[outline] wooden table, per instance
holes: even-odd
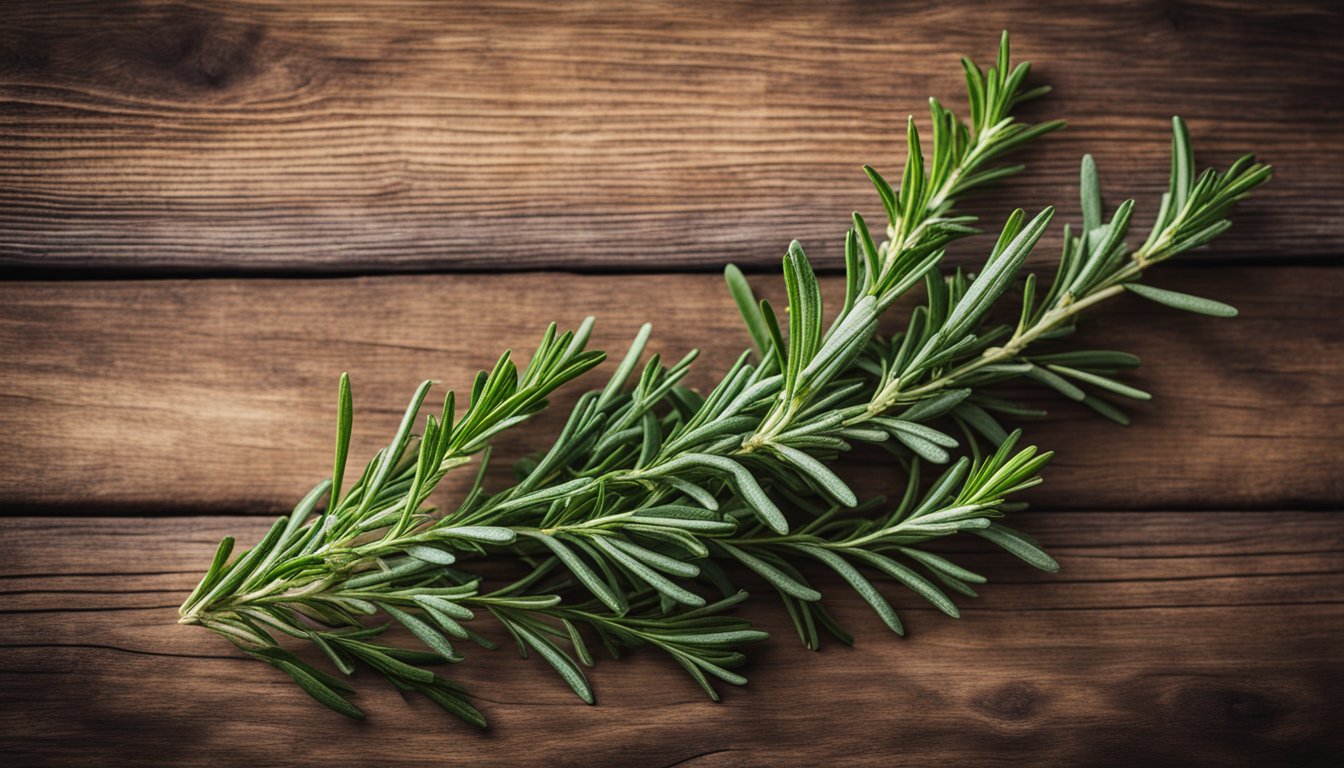
[[[1341,309],[1344,241],[1344,15],[1329,1],[1262,4],[1235,1],[852,4],[697,2],[670,4],[199,2],[32,2],[7,3],[0,35],[0,581],[0,753],[5,764],[451,763],[469,765],[1170,764],[1340,764],[1344,757],[1344,399]],[[1030,170],[971,207],[994,220],[1009,207],[1059,203],[1061,220],[1076,221],[1077,157],[1093,152],[1112,196],[1134,195],[1148,217],[1166,176],[1168,116],[1185,115],[1202,160],[1222,165],[1249,148],[1277,166],[1277,178],[1237,213],[1235,229],[1212,248],[1157,272],[1154,284],[1226,300],[1243,311],[1235,321],[1179,315],[1133,299],[1098,313],[1083,329],[1092,343],[1135,351],[1146,362],[1133,381],[1156,395],[1125,430],[1064,404],[1028,435],[1060,455],[1018,522],[1062,562],[1059,575],[1035,574],[1005,555],[969,548],[965,557],[992,580],[955,622],[893,592],[912,630],[896,639],[854,598],[834,601],[860,645],[804,651],[770,599],[746,611],[776,638],[751,654],[750,684],[714,706],[665,660],[643,653],[593,671],[598,706],[581,706],[540,662],[481,652],[456,669],[494,725],[481,736],[369,679],[359,699],[371,719],[346,722],[206,632],[176,625],[176,609],[225,533],[248,543],[328,470],[335,377],[351,371],[359,410],[354,455],[369,455],[391,430],[405,396],[426,375],[460,388],[504,347],[526,348],[545,322],[599,315],[596,346],[615,349],[647,318],[663,353],[705,349],[697,384],[707,384],[744,343],[717,270],[728,261],[770,271],[794,236],[834,275],[848,211],[878,209],[858,165],[868,161],[898,177],[900,129],[931,93],[962,110],[956,54],[988,58],[1001,27],[1056,93],[1026,110],[1027,120],[1068,117],[1070,128],[1020,155]],[[987,246],[982,239],[954,247],[950,263],[974,264]]]

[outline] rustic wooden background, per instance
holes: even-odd
[[[1305,2],[739,3],[380,2],[33,0],[0,8],[0,675],[0,751],[6,764],[427,763],[699,766],[941,763],[1344,764],[1344,354],[1344,267],[1344,14],[1334,2]],[[1021,155],[1030,171],[972,205],[985,215],[1054,202],[1073,220],[1077,157],[1092,151],[1113,194],[1136,196],[1149,215],[1165,177],[1169,115],[1188,118],[1201,159],[1221,164],[1252,148],[1279,169],[1272,185],[1244,206],[1229,237],[1155,277],[1157,284],[1221,298],[1243,309],[1234,322],[1183,316],[1124,301],[1089,322],[1089,338],[1145,357],[1135,381],[1156,394],[1126,430],[1065,406],[1029,434],[1061,454],[1019,525],[1042,540],[1064,566],[1054,577],[1033,573],[1004,556],[970,546],[965,556],[993,582],[952,622],[904,597],[911,637],[889,637],[857,600],[839,604],[861,645],[812,654],[791,643],[783,613],[764,601],[747,613],[779,638],[753,654],[750,685],[712,706],[678,671],[647,653],[594,671],[599,706],[582,707],[541,663],[482,653],[457,669],[495,725],[479,736],[369,680],[361,689],[368,723],[346,722],[204,632],[175,625],[175,610],[225,533],[249,541],[326,471],[335,377],[350,369],[360,410],[356,450],[371,451],[421,377],[460,385],[506,346],[526,347],[545,322],[599,314],[598,342],[614,347],[648,317],[664,352],[705,347],[703,384],[743,343],[717,272],[727,260],[769,270],[793,236],[833,268],[848,211],[878,208],[858,165],[897,169],[900,126],[932,93],[961,108],[957,54],[988,58],[1003,27],[1056,95],[1030,107],[1029,119],[1068,117],[1071,127]],[[950,257],[969,264],[984,247],[970,242]]]

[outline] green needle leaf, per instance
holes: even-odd
[[[1039,544],[1026,535],[998,523],[992,523],[989,527],[972,531],[977,535],[990,541],[1032,566],[1042,571],[1055,572],[1059,571],[1059,564],[1042,549]]]
[[[879,553],[859,549],[851,550],[851,554],[900,582],[927,600],[948,616],[958,618],[960,614],[956,606],[945,594],[929,581],[905,566]]]
[[[736,265],[730,264],[725,269],[725,276],[730,292],[741,314],[759,353],[763,356],[769,348],[772,340],[752,290],[746,278]]]
[[[805,601],[816,601],[821,599],[821,593],[797,581],[763,560],[737,547],[724,542],[718,542],[718,546],[734,558],[763,578],[778,590],[794,598]]]
[[[196,603],[201,595],[213,587],[224,572],[224,566],[234,546],[234,541],[232,537],[226,536],[220,542],[210,565],[201,581],[192,592],[181,608],[181,614],[185,616]]]
[[[1204,298],[1136,283],[1126,283],[1124,287],[1129,291],[1147,299],[1166,306],[1194,313],[1218,317],[1235,317],[1238,313],[1237,309],[1227,304]]]
[[[581,700],[590,705],[595,701],[589,684],[580,666],[571,659],[550,641],[519,623],[511,623],[510,628],[541,656],[549,664],[553,667]]]
[[[1123,396],[1138,400],[1151,400],[1151,394],[1138,389],[1099,375],[1059,365],[1048,365],[1050,371],[1078,380],[1086,382]]]
[[[890,184],[871,166],[865,165],[863,169],[876,189],[881,199],[889,224],[895,226],[899,217],[898,197]]]
[[[832,471],[824,463],[800,450],[781,444],[772,444],[771,449],[810,478],[832,498],[847,507],[857,506],[857,498],[852,490]]]
[[[487,725],[487,721],[481,713],[454,692],[447,691],[438,687],[430,686],[417,689],[443,709],[463,721],[477,728],[484,729]]]
[[[620,614],[625,612],[626,608],[604,581],[583,562],[581,558],[562,542],[550,535],[539,532],[524,532],[524,535],[540,542],[556,555],[573,574],[604,604],[615,613]]]
[[[666,596],[679,603],[695,607],[705,605],[704,598],[679,586],[662,576],[639,560],[627,554],[604,537],[595,537],[592,543],[635,576]]]
[[[429,648],[446,660],[452,662],[461,661],[463,657],[455,653],[446,639],[435,629],[418,617],[387,604],[381,604],[382,609],[396,619]]]
[[[1101,192],[1095,162],[1092,156],[1088,154],[1083,157],[1081,170],[1080,191],[1082,208],[1084,220],[1084,232],[1090,232],[1098,228],[1102,221],[1102,205]]]
[[[1076,401],[1083,401],[1087,394],[1078,387],[1052,371],[1040,366],[1033,366],[1025,373],[1026,377],[1048,386],[1070,399]]]
[[[365,716],[363,712],[316,677],[309,671],[293,663],[277,659],[267,659],[268,662],[285,672],[306,692],[313,698],[331,709],[349,717],[362,720]]]
[[[343,372],[340,379],[338,399],[338,423],[337,438],[327,513],[329,515],[334,511],[340,500],[342,481],[346,466],[353,425],[353,406],[350,382],[348,372]]]
[[[456,557],[450,552],[432,547],[418,545],[414,545],[407,548],[406,553],[415,558],[423,561],[440,565],[450,565],[456,562]]]
[[[768,526],[777,533],[783,534],[788,532],[788,524],[779,508],[771,501],[755,478],[741,464],[725,457],[706,454],[686,454],[659,467],[655,476],[670,474],[682,468],[697,466],[708,468],[730,476],[742,497]]]
[[[1195,171],[1193,155],[1191,151],[1188,130],[1183,120],[1178,116],[1173,116],[1172,121],[1173,132],[1171,180],[1169,192],[1174,210],[1180,211],[1186,203],[1192,188]]]
[[[450,539],[454,538],[496,544],[509,544],[514,542],[517,534],[512,529],[496,526],[459,526],[438,528],[430,532],[435,539]]]
[[[899,636],[904,634],[903,625],[889,604],[876,589],[862,574],[839,555],[825,549],[812,545],[791,545],[795,548],[810,555],[828,566],[849,583],[874,610],[888,627]]]

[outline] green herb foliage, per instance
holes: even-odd
[[[1022,170],[999,157],[1062,124],[1022,125],[1010,113],[1048,88],[1024,89],[1029,65],[1010,66],[1007,35],[988,71],[964,60],[971,116],[965,122],[931,99],[932,136],[926,143],[910,121],[899,187],[867,167],[885,212],[885,226],[873,228],[857,213],[845,237],[845,300],[829,317],[810,261],[796,241],[782,261],[788,304],[782,316],[730,265],[726,278],[753,344],[706,395],[682,386],[696,354],[666,364],[656,353],[641,365],[651,328],[644,326],[606,384],[582,394],[550,447],[516,464],[512,486],[486,488],[490,439],[544,408],[552,391],[598,366],[605,355],[586,349],[593,319],[571,332],[550,326],[521,372],[507,353],[475,379],[460,415],[453,392],[416,428],[431,382],[419,386],[394,437],[349,489],[342,486],[354,420],[350,381],[341,377],[334,470],[252,548],[232,558],[233,540],[225,538],[201,583],[181,607],[181,623],[202,625],[289,676],[317,701],[347,716],[362,717],[346,678],[364,666],[478,728],[486,723],[463,689],[436,670],[463,661],[470,647],[496,648],[495,636],[540,659],[585,703],[596,700],[585,673],[599,648],[612,657],[646,645],[670,657],[714,700],[720,683],[742,685],[743,647],[767,638],[730,610],[748,597],[736,580],[777,593],[805,646],[819,648],[824,634],[852,643],[808,576],[832,571],[898,635],[905,625],[886,597],[901,585],[952,617],[985,579],[934,551],[935,541],[961,533],[982,537],[1036,568],[1052,572],[1058,566],[1031,538],[1001,523],[1017,492],[1037,484],[1051,454],[1027,445],[999,421],[1042,415],[990,394],[990,386],[1013,380],[1033,381],[1121,423],[1128,419],[1111,398],[1149,399],[1121,376],[1139,360],[1122,351],[1061,348],[1081,311],[1126,292],[1167,306],[1218,317],[1236,314],[1227,304],[1144,285],[1147,268],[1211,241],[1227,228],[1231,206],[1271,175],[1248,155],[1222,171],[1197,174],[1184,123],[1174,120],[1172,177],[1149,234],[1137,248],[1127,243],[1135,201],[1126,200],[1106,216],[1094,162],[1082,159],[1082,226],[1064,228],[1062,253],[1051,278],[1023,272],[1054,211],[1010,215],[978,273],[939,270],[947,244],[977,232],[954,207],[962,195]],[[906,482],[898,501],[859,497],[842,476],[855,444],[874,444],[890,453]],[[446,512],[427,506],[436,486],[449,471],[477,463],[471,489]],[[924,292],[899,333],[879,336],[879,319],[921,284]],[[285,647],[307,641],[337,674],[324,671]],[[477,573],[516,571],[516,580],[488,589]],[[414,638],[414,650],[386,636]]]

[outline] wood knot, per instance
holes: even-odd
[[[971,703],[974,709],[994,719],[1017,722],[1029,719],[1037,710],[1041,697],[1039,690],[1033,683],[1022,681],[1015,681],[1000,685],[991,691],[972,699]]]
[[[1174,711],[1180,719],[1194,727],[1204,730],[1215,730],[1227,733],[1260,730],[1271,727],[1283,710],[1274,700],[1263,694],[1242,689],[1218,687],[1194,687],[1181,690],[1174,699]]]
[[[262,27],[206,12],[192,13],[183,11],[169,15],[149,41],[149,57],[184,84],[211,89],[223,89],[252,77],[261,67],[259,52],[265,35]]]
[[[1184,2],[1174,2],[1167,5],[1165,9],[1165,14],[1168,22],[1174,31],[1178,33],[1187,31],[1192,22],[1191,15]]]

